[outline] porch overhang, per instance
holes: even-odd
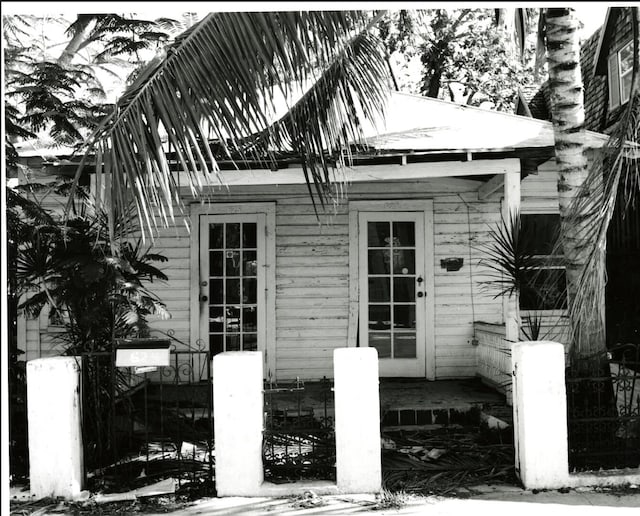
[[[518,169],[523,177],[542,163],[554,156],[553,125],[547,121],[467,106],[425,97],[394,92],[389,101],[386,118],[363,128],[363,140],[354,148],[348,169],[334,173],[335,179],[350,182],[414,180],[447,177],[463,177],[482,182],[493,181],[485,190],[492,188],[500,180],[493,178],[513,169],[513,160],[520,162]],[[275,160],[249,161],[218,161],[219,175],[208,180],[203,177],[203,183],[217,183],[221,186],[250,185],[305,184],[305,177],[298,158],[290,153],[282,151]],[[80,156],[63,156],[47,150],[25,148],[21,162],[42,177],[48,175],[75,175]],[[585,143],[588,149],[602,148],[608,140],[608,136],[587,130]],[[168,152],[169,168],[180,176],[179,163],[172,154]],[[85,167],[88,174],[94,172],[94,165],[89,164]]]

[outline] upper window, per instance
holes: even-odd
[[[561,257],[554,255],[554,247],[560,228],[560,218],[558,214],[521,214],[521,229],[524,251],[536,258],[536,267],[525,275],[524,283],[521,287],[520,298],[520,310],[551,310],[566,309],[567,305],[566,296],[566,275]]]
[[[629,99],[631,87],[633,63],[633,42],[629,42],[619,50],[610,56],[608,62],[609,92],[609,102],[610,108],[614,108],[627,102]]]

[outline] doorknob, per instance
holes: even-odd
[[[421,297],[420,298],[424,296],[425,294],[425,293],[421,291],[417,293],[417,297]]]
[[[416,280],[418,284],[419,284],[423,282],[423,278],[421,276],[416,279],[418,280]]]
[[[200,301],[203,302],[207,302],[208,300],[208,296],[204,295],[200,296]]]

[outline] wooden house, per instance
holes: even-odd
[[[558,208],[552,126],[550,122],[394,92],[388,105],[386,124],[378,132],[368,131],[367,148],[354,156],[353,166],[345,172],[344,199],[317,218],[299,164],[283,162],[278,170],[223,170],[225,188],[211,188],[205,200],[194,200],[185,188],[184,199],[189,204],[190,232],[182,219],[158,232],[154,249],[170,258],[164,269],[170,280],[156,289],[173,317],[152,322],[154,329],[173,330],[180,340],[212,351],[263,350],[267,377],[274,379],[315,379],[332,375],[332,352],[336,347],[373,346],[378,350],[381,377],[412,377],[433,380],[481,376],[497,384],[509,371],[503,340],[517,340],[511,302],[482,287],[488,272],[481,247],[504,211],[518,207],[527,220],[538,219],[547,230],[557,224]],[[56,352],[47,315],[43,313],[38,320],[21,321],[19,345],[30,359]],[[36,157],[23,157],[23,164],[46,175],[73,169]],[[592,151],[604,145],[606,136],[588,131],[586,144]],[[520,301],[523,312],[549,309],[530,299]],[[561,317],[563,313],[546,310],[547,315]]]

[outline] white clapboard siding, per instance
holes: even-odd
[[[276,203],[275,253],[276,265],[275,302],[276,378],[281,379],[303,378],[308,379],[332,376],[332,350],[347,345],[349,294],[349,234],[348,200],[414,199],[433,199],[434,291],[426,293],[435,298],[435,366],[437,379],[471,377],[476,375],[476,347],[472,346],[473,320],[502,323],[502,301],[483,289],[480,282],[488,280],[488,269],[480,263],[483,256],[480,246],[491,241],[487,233],[500,219],[500,192],[479,202],[477,189],[483,182],[458,178],[351,184],[346,188],[348,195],[337,207],[334,214],[317,218],[305,185],[268,185],[233,187],[230,191],[218,190],[210,197],[213,203],[243,203],[272,201]],[[172,316],[167,320],[150,319],[154,328],[163,331],[174,331],[177,338],[194,345],[198,336],[190,326],[190,286],[198,271],[191,271],[190,236],[184,221],[177,215],[172,227],[159,229],[154,242],[154,251],[169,257],[169,262],[156,264],[169,278],[168,282],[158,282],[149,286],[166,304]],[[523,210],[550,212],[557,208],[556,178],[552,166],[545,164],[537,175],[530,175],[521,182]],[[28,354],[40,353],[40,321],[27,321]],[[460,271],[447,271],[440,266],[440,260],[452,257],[461,258],[465,261]],[[185,202],[193,202],[185,189]]]
[[[333,216],[330,225],[318,226],[310,201],[304,197],[281,204],[278,200],[276,236],[277,286],[276,310],[277,374],[279,378],[292,378],[301,375],[300,371],[307,371],[306,375],[331,374],[332,349],[347,345],[348,319],[348,217],[344,215]],[[349,200],[397,198],[430,198],[434,200],[434,229],[436,243],[440,237],[456,244],[456,248],[435,249],[434,265],[437,285],[440,279],[449,289],[451,304],[438,301],[436,285],[436,337],[440,325],[449,329],[447,339],[457,344],[448,355],[439,355],[436,350],[436,377],[441,364],[445,373],[458,358],[463,366],[462,372],[452,376],[467,376],[475,364],[475,351],[470,342],[472,334],[471,299],[469,272],[466,266],[458,273],[446,272],[439,268],[439,259],[452,255],[463,256],[468,266],[469,246],[468,223],[477,236],[476,240],[485,237],[488,225],[499,217],[499,202],[478,203],[476,191],[478,184],[465,182],[466,191],[457,183],[456,189],[470,205],[470,214],[457,195],[452,195],[446,186],[438,187],[438,182],[431,181],[427,190],[408,183],[403,196],[386,196],[387,191],[398,192],[398,183],[391,190],[384,184],[358,185],[357,191],[350,189]],[[501,302],[485,296],[476,308],[475,314],[501,314]],[[471,250],[472,268],[476,271],[480,254],[475,250]],[[449,281],[452,275],[460,277],[453,287]],[[470,317],[467,325],[462,323],[461,315]],[[320,234],[326,228],[328,233]]]

